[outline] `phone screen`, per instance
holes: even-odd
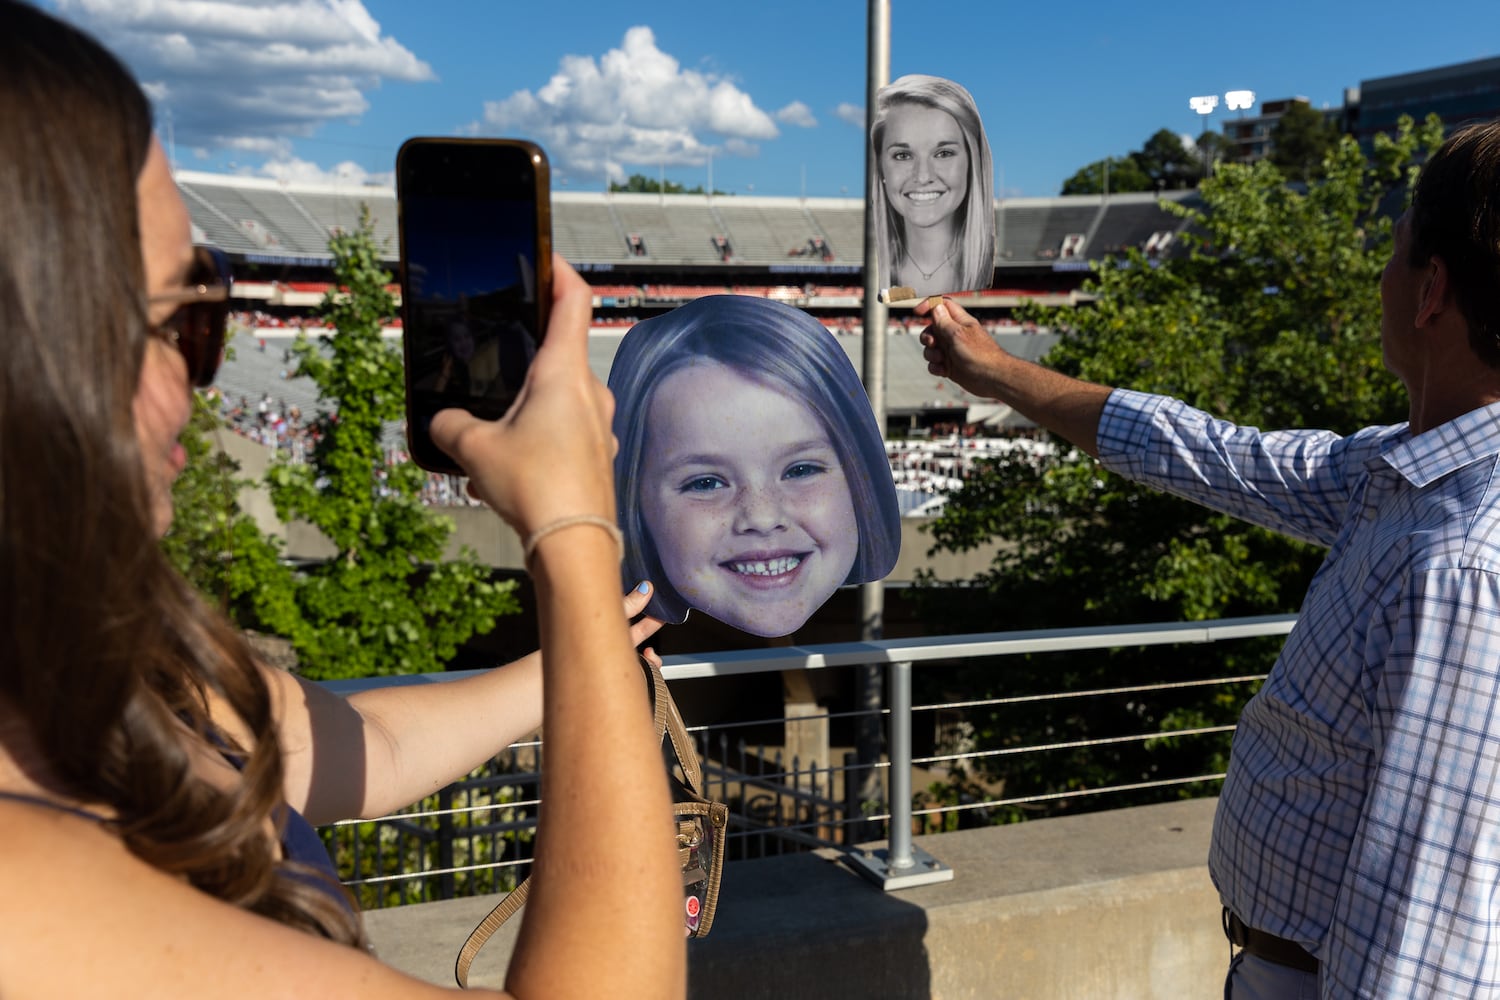
[[[415,462],[434,471],[459,471],[431,442],[427,427],[437,410],[457,406],[490,420],[504,414],[518,395],[543,333],[550,271],[550,219],[547,211],[546,164],[534,147],[487,141],[415,140],[403,148],[398,164],[402,254],[403,331],[408,399],[408,436]]]

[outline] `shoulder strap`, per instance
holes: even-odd
[[[470,934],[458,955],[455,968],[456,981],[460,988],[467,989],[469,971],[475,957],[496,930],[522,908],[529,893],[529,875],[497,905],[491,911]]]
[[[73,815],[100,824],[107,824],[111,822],[109,818],[88,810],[68,805],[40,796],[24,793],[0,790],[0,799],[8,800],[45,808]]]
[[[695,794],[701,795],[702,780],[698,754],[687,732],[679,711],[666,685],[660,670],[655,664],[642,658],[642,662],[650,674],[656,730],[659,738],[663,736],[669,738],[674,753],[682,769],[687,788]]]
[[[701,775],[696,752],[687,734],[683,721],[666,685],[660,670],[654,663],[642,657],[640,661],[647,671],[651,687],[655,731],[659,740],[665,736],[670,738],[674,752],[680,763],[689,789],[696,794],[701,786]],[[523,907],[529,892],[529,875],[497,905],[473,930],[461,949],[455,965],[455,978],[461,988],[468,989],[468,975],[474,959],[496,930]]]

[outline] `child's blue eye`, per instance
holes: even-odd
[[[789,467],[783,474],[784,479],[796,479],[805,478],[825,473],[828,469],[820,463],[812,462],[798,462]]]
[[[679,488],[679,492],[687,493],[696,492],[708,492],[728,487],[727,483],[720,477],[712,475],[703,475],[686,480]]]

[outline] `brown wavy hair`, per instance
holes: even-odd
[[[333,940],[363,946],[363,928],[346,892],[307,866],[280,861],[265,825],[283,815],[283,772],[268,692],[240,635],[171,568],[156,540],[149,492],[131,409],[149,336],[135,186],[152,144],[150,107],[138,84],[116,59],[86,35],[23,2],[0,0],[0,201],[0,328],[6,360],[0,368],[0,696],[23,722],[66,794],[111,809],[111,825],[135,856],[221,900]],[[195,775],[193,761],[206,746],[234,753],[242,780],[225,791]],[[247,746],[232,746],[216,733],[207,708],[211,696],[228,705],[251,735]]]

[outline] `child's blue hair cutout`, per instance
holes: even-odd
[[[789,400],[808,407],[824,427],[843,467],[858,525],[858,553],[845,584],[867,583],[884,578],[894,566],[900,550],[900,519],[898,503],[881,432],[855,369],[834,335],[803,311],[765,298],[713,294],[636,324],[622,340],[607,381],[616,401],[614,432],[620,444],[615,466],[618,517],[626,539],[623,578],[628,587],[645,578],[652,581],[656,591],[646,613],[667,622],[682,622],[691,608],[665,574],[642,514],[640,474],[648,438],[647,415],[655,391],[669,375],[694,362],[715,361],[785,394]]]

